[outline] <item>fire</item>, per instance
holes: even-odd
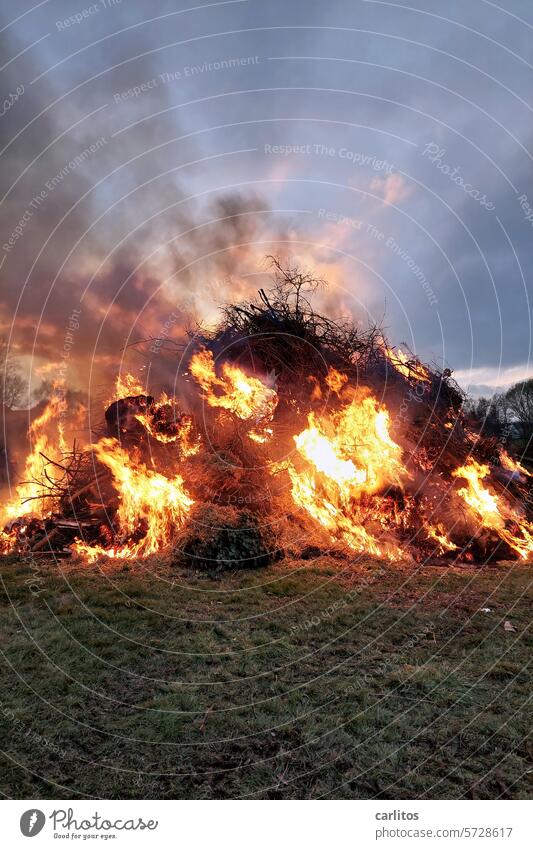
[[[520,463],[509,456],[505,449],[501,449],[500,456],[500,460],[502,467],[508,471],[516,472],[527,477],[531,477],[531,473],[526,469]]]
[[[100,545],[91,546],[79,541],[74,543],[73,550],[92,562],[102,555],[112,558],[123,559],[134,557],[143,557],[156,552],[170,543],[177,528],[181,527],[194,502],[189,496],[185,488],[183,478],[178,474],[168,477],[149,469],[142,463],[136,463],[114,438],[104,438],[94,445],[95,456],[112,471],[113,484],[119,494],[119,504],[116,518],[122,542],[107,549]]]
[[[500,519],[497,497],[491,493],[483,486],[482,481],[489,473],[489,466],[483,465],[472,459],[467,466],[461,466],[453,472],[453,477],[460,477],[466,479],[469,487],[458,490],[459,495],[483,518],[494,515]],[[499,520],[495,520],[496,525]],[[503,526],[503,519],[501,523]]]
[[[453,477],[464,478],[467,483],[467,487],[459,489],[458,493],[470,507],[476,516],[480,519],[483,526],[495,531],[499,536],[503,540],[525,560],[533,551],[533,526],[508,503],[486,489],[482,482],[489,474],[489,467],[471,458],[468,464],[460,467],[453,472]]]
[[[321,433],[319,428],[315,423],[314,415],[310,414],[308,421],[310,427],[293,438],[301,455],[311,462],[319,472],[336,481],[338,485],[347,494],[351,486],[355,484],[359,486],[366,483],[367,477],[366,471],[355,466],[351,459],[341,459],[338,455],[338,447],[328,437]]]
[[[151,437],[164,444],[178,443],[181,457],[188,457],[198,453],[200,449],[200,437],[193,432],[193,421],[191,417],[181,413],[173,400],[171,400],[164,391],[156,402],[155,400],[146,413],[138,413],[134,416],[144,427]]]
[[[179,443],[180,457],[188,457],[198,453],[200,446],[199,436],[193,434],[193,423],[192,418],[181,413],[176,406],[175,401],[163,391],[157,400],[153,400],[145,412],[137,412],[134,416],[136,420],[140,422],[151,437],[164,444]],[[106,402],[106,407],[115,401],[131,397],[143,396],[148,397],[146,391],[132,374],[127,373],[123,376],[119,375],[116,380],[114,397]]]
[[[22,482],[17,485],[14,496],[4,505],[0,515],[0,521],[4,525],[25,515],[41,518],[48,514],[53,506],[45,496],[47,492],[45,472],[50,480],[58,479],[60,472],[47,461],[59,461],[67,450],[61,418],[67,407],[64,395],[59,391],[60,387],[56,386],[52,397],[41,414],[31,424],[28,432],[32,448],[26,459]],[[56,439],[52,438],[49,433],[56,430]]]
[[[129,373],[122,375],[118,375],[115,382],[114,391],[111,397],[106,400],[105,407],[107,407],[115,401],[115,400],[125,398],[129,396],[138,396],[146,394],[146,390],[134,376]]]
[[[386,512],[380,513],[381,499],[377,497],[373,508],[369,508],[367,497],[390,485],[401,486],[408,474],[402,462],[402,450],[389,435],[390,418],[387,409],[378,403],[372,394],[359,389],[344,407],[328,416],[317,418],[312,412],[308,417],[308,427],[294,438],[297,451],[306,464],[304,471],[298,471],[291,461],[288,466],[294,501],[334,536],[338,536],[354,550],[389,556],[401,556],[401,551],[397,545],[379,542],[362,524],[368,522],[383,526],[387,524]]]
[[[410,379],[414,379],[425,382],[430,382],[430,378],[428,370],[417,360],[413,358],[409,358],[400,348],[393,349],[388,347],[384,340],[382,340],[382,350],[386,357],[398,372]]]
[[[249,460],[254,458],[251,445],[242,438],[244,432],[252,442],[270,444],[261,450],[259,468],[286,475],[271,497],[287,515],[296,512],[285,504],[287,482],[291,501],[308,525],[323,529],[321,535],[352,550],[396,561],[416,553],[417,544],[425,557],[430,549],[453,559],[462,548],[466,557],[492,556],[501,540],[524,560],[533,554],[533,524],[498,481],[509,481],[512,492],[522,494],[529,472],[503,451],[497,454],[502,467],[515,476],[471,459],[451,473],[462,484],[450,488],[450,464],[440,466],[426,447],[412,448],[409,440],[398,445],[389,410],[368,388],[351,386],[348,376],[331,367],[326,377],[311,377],[277,410],[278,396],[272,380],[259,378],[228,362],[216,369],[212,352],[203,349],[191,359],[190,372],[217,420],[214,428],[203,433],[200,422],[183,412],[180,400],[162,393],[155,401],[129,373],[117,379],[117,401],[105,414],[109,434],[117,432],[124,440],[105,435],[93,445],[68,450],[63,425],[68,403],[58,385],[44,410],[30,427],[31,449],[13,498],[4,504],[0,513],[0,551],[39,551],[46,540],[54,539],[61,556],[71,550],[91,563],[104,556],[118,560],[150,556],[173,543],[177,533],[188,521],[198,493],[205,491],[206,504],[217,489],[218,466],[211,465],[209,456],[187,459],[204,449],[211,437],[218,448],[217,431],[229,444],[228,456],[240,461],[227,493],[246,481]],[[389,359],[410,378],[426,380],[424,367],[402,353],[387,349]],[[461,498],[471,519],[449,525]],[[318,412],[316,401],[325,398],[327,385],[332,406],[325,412]],[[95,496],[105,478],[104,489],[111,498],[108,504]],[[475,454],[477,442],[466,431],[467,449]],[[147,442],[145,432],[168,447],[164,449]],[[431,472],[431,486],[421,481],[420,470]],[[258,471],[251,488],[263,485]],[[102,519],[102,506],[110,512]],[[471,535],[473,519],[478,525]],[[417,471],[411,475],[406,464]]]
[[[347,375],[341,373],[334,368],[330,368],[325,380],[328,388],[339,396],[348,381]]]
[[[435,527],[429,523],[426,523],[425,527],[428,537],[435,541],[438,545],[441,553],[448,551],[452,551],[457,549],[457,547],[449,538],[441,523],[437,523]]]
[[[270,435],[265,427],[272,419],[278,400],[276,391],[258,378],[247,374],[237,366],[227,362],[222,365],[222,377],[217,376],[212,352],[205,349],[195,354],[191,359],[189,370],[204,392],[204,397],[210,406],[227,410],[242,420],[251,422],[258,426],[250,431],[249,436],[256,441],[264,441]]]
[[[200,449],[200,437],[193,437],[193,422],[190,417],[182,416],[177,417],[171,422],[167,432],[164,432],[157,428],[157,414],[163,407],[167,406],[171,410],[171,405],[167,401],[155,403],[153,414],[149,415],[142,413],[138,413],[135,417],[144,427],[149,434],[158,441],[165,444],[175,443],[179,443],[181,457],[188,457],[198,453]]]
[[[7,554],[14,550],[17,544],[18,540],[18,536],[17,529],[13,528],[11,531],[5,530],[0,530],[0,554]]]

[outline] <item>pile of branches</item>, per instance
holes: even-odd
[[[35,494],[24,501],[28,512],[11,524],[10,532],[17,536],[17,551],[24,553],[52,554],[56,556],[69,556],[71,552],[69,546],[82,532],[85,539],[94,540],[101,536],[103,527],[108,523],[116,502],[116,495],[111,487],[109,471],[104,467],[96,464],[92,452],[80,449],[74,442],[71,450],[63,454],[60,460],[54,460],[41,453],[43,464],[42,474],[39,478],[20,482],[34,484]],[[46,518],[39,518],[31,513],[43,514]]]
[[[350,321],[334,320],[315,312],[310,301],[312,294],[326,285],[324,281],[296,268],[284,268],[278,259],[271,257],[274,273],[274,286],[267,291],[260,289],[256,301],[225,305],[222,309],[223,321],[212,333],[196,329],[189,334],[194,343],[208,347],[214,354],[229,358],[246,368],[276,373],[278,385],[290,384],[292,388],[303,380],[305,385],[309,374],[326,375],[330,365],[351,374],[367,360],[378,345],[381,332],[377,326],[362,331]]]
[[[491,486],[499,495],[519,501],[530,519],[533,515],[532,481],[501,467],[501,447],[495,439],[469,431],[464,410],[466,395],[453,378],[451,369],[423,363],[403,345],[402,369],[397,368],[386,352],[394,353],[381,326],[373,324],[364,328],[349,320],[335,320],[318,313],[311,304],[311,296],[325,285],[324,281],[296,268],[284,267],[276,258],[271,258],[274,270],[274,285],[267,291],[260,289],[256,300],[224,306],[222,323],[210,332],[196,330],[190,334],[191,344],[211,349],[215,359],[230,360],[247,370],[274,375],[280,400],[275,416],[276,432],[281,453],[291,447],[282,440],[284,429],[288,435],[294,432],[295,410],[301,410],[301,422],[304,426],[307,413],[314,405],[309,403],[311,383],[319,387],[317,410],[328,392],[324,379],[332,367],[347,376],[351,385],[368,386],[391,413],[393,432],[418,466],[427,459],[427,480],[443,477],[449,481],[451,472],[471,460],[491,466]],[[287,410],[287,398],[302,400],[302,404]],[[288,411],[290,420],[285,430],[283,419]],[[423,482],[417,473],[418,484]],[[422,372],[424,379],[417,378]]]
[[[239,511],[246,510],[245,524],[250,541],[246,557],[255,563],[263,563],[263,542],[256,528],[256,515],[266,517],[278,495],[267,488],[260,453],[267,450],[269,462],[286,457],[294,447],[293,436],[300,424],[304,429],[309,411],[320,411],[331,394],[327,380],[332,369],[346,376],[351,386],[364,385],[390,410],[393,437],[416,462],[415,487],[423,483],[421,469],[427,468],[427,493],[442,479],[450,481],[451,472],[472,458],[497,468],[490,482],[505,497],[514,497],[532,509],[528,482],[500,466],[500,448],[494,440],[472,434],[466,427],[463,411],[465,396],[454,380],[450,370],[422,364],[409,350],[397,362],[381,327],[374,325],[363,328],[347,320],[334,320],[318,313],[311,305],[311,297],[325,282],[297,269],[284,267],[273,258],[274,280],[271,290],[260,289],[256,300],[224,306],[221,324],[210,332],[200,328],[191,333],[186,349],[191,355],[201,347],[211,351],[215,360],[230,361],[253,375],[272,376],[279,399],[272,422],[274,436],[266,450],[242,436],[238,419],[231,420],[226,429],[217,417],[205,421],[191,409],[191,425],[209,449],[179,460],[186,472],[184,476],[194,502],[207,506],[208,514],[224,518],[224,536],[229,552],[223,561],[232,562],[234,541],[242,524]],[[46,548],[66,554],[70,542],[81,533],[86,542],[112,543],[117,496],[111,484],[109,469],[96,461],[93,453],[74,448],[60,463],[44,458],[55,469],[44,477],[39,497],[49,504],[48,519],[27,521],[22,536],[31,552]],[[151,417],[152,427],[169,439],[188,417],[157,406],[148,394],[119,399],[108,407],[105,417],[105,433],[147,458],[158,454],[163,468],[167,449],[170,469],[176,460],[175,449],[152,441],[138,414]],[[218,544],[218,537],[206,540],[206,553]]]
[[[271,257],[274,273],[274,286],[267,291],[260,289],[256,300],[228,305],[223,308],[223,320],[214,330],[207,332],[198,328],[190,332],[191,346],[207,347],[216,358],[229,359],[245,369],[275,375],[282,413],[284,396],[308,398],[311,381],[323,382],[331,367],[347,375],[352,385],[363,384],[373,390],[376,396],[404,418],[418,446],[427,450],[429,458],[434,459],[445,440],[448,449],[442,468],[457,467],[473,451],[465,436],[462,409],[466,396],[454,380],[450,369],[424,365],[410,351],[406,355],[406,368],[409,374],[400,374],[385,354],[388,344],[383,328],[375,323],[364,328],[347,319],[335,320],[318,313],[311,304],[311,296],[326,285],[325,281],[296,268],[284,267],[277,258]],[[428,379],[418,384],[413,377],[422,365]],[[488,448],[480,443],[475,449],[481,460]]]

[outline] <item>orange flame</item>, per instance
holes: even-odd
[[[470,507],[476,516],[480,519],[483,526],[495,531],[499,536],[503,540],[525,560],[533,551],[533,526],[509,504],[501,499],[495,494],[486,489],[482,482],[489,475],[489,467],[479,463],[471,458],[468,464],[460,467],[453,472],[453,477],[464,478],[467,482],[467,487],[459,489],[458,493]]]
[[[153,405],[149,413],[138,413],[134,416],[144,427],[149,434],[158,441],[165,444],[177,442],[179,444],[181,457],[188,457],[198,453],[201,444],[199,435],[193,436],[193,419],[189,416],[183,415],[177,411],[172,400],[163,392],[157,401]],[[171,416],[169,426],[166,431],[157,426],[157,415],[163,411],[170,412]]]
[[[49,401],[40,416],[34,419],[28,430],[32,448],[26,459],[22,482],[16,488],[14,496],[4,504],[0,516],[0,521],[4,524],[26,515],[42,518],[49,513],[52,507],[50,500],[43,498],[47,492],[45,485],[45,468],[50,480],[57,479],[61,473],[54,466],[50,466],[44,456],[53,461],[60,461],[67,448],[64,437],[62,422],[60,416],[65,412],[67,405],[64,395],[58,391],[59,387],[54,387],[55,393]],[[56,440],[52,439],[49,435],[50,428],[56,429]]]
[[[159,442],[166,444],[178,442],[180,447],[180,453],[182,457],[188,457],[198,453],[200,449],[200,437],[193,438],[193,420],[189,417],[184,417],[182,421],[178,421],[174,422],[175,426],[173,433],[165,433],[158,430],[154,423],[153,417],[143,413],[138,413],[135,417],[144,427],[149,434]],[[154,408],[156,411],[169,402],[158,402]]]
[[[136,463],[114,438],[103,438],[93,447],[97,458],[112,471],[113,483],[119,495],[117,518],[123,543],[107,549],[99,545],[91,546],[77,540],[72,547],[75,552],[84,555],[89,562],[94,562],[101,554],[111,558],[123,559],[133,557],[143,557],[156,552],[171,542],[175,530],[183,525],[184,521],[194,502],[185,490],[183,478],[177,474],[170,478],[149,469],[141,463]]]
[[[251,429],[249,436],[256,441],[265,441],[270,434],[265,427],[272,419],[278,400],[276,391],[256,377],[248,375],[238,367],[227,362],[222,365],[222,377],[217,377],[212,352],[205,349],[195,354],[191,360],[189,368],[191,374],[205,392],[204,397],[210,406],[219,408],[229,411],[242,420],[253,422],[260,427]]]
[[[130,396],[134,397],[147,394],[146,388],[142,386],[138,379],[129,373],[123,375],[119,374],[116,379],[113,395],[105,401],[105,407],[109,406],[118,399],[122,399]]]
[[[531,477],[531,473],[523,466],[517,461],[510,457],[508,453],[503,449],[501,449],[500,454],[500,460],[502,467],[508,471],[517,472],[527,477]]]
[[[348,380],[347,375],[341,373],[331,366],[327,375],[325,381],[330,390],[339,395],[340,395]]]
[[[430,378],[428,370],[415,358],[410,358],[399,348],[394,349],[388,347],[384,340],[382,340],[382,350],[386,357],[398,372],[410,379],[426,382],[430,382]]]
[[[294,437],[297,450],[308,466],[300,473],[290,461],[288,465],[294,501],[335,537],[339,537],[353,549],[391,557],[401,556],[401,550],[396,544],[379,542],[362,524],[367,517],[367,507],[361,504],[364,496],[374,494],[387,485],[401,486],[403,480],[408,474],[402,462],[402,450],[389,435],[389,412],[369,393],[359,389],[342,409],[326,417],[317,418],[311,413],[308,418],[308,428]],[[380,499],[376,498],[373,519],[382,525],[384,517],[380,512]]]
[[[198,453],[200,446],[200,437],[193,437],[193,422],[189,416],[176,415],[171,423],[173,426],[165,431],[156,427],[155,420],[158,413],[166,407],[172,408],[173,400],[163,391],[156,402],[154,401],[149,413],[135,413],[135,419],[140,422],[151,437],[164,444],[178,442],[180,446],[180,453],[182,457],[188,457]],[[116,379],[114,396],[105,403],[107,407],[116,400],[143,395],[147,395],[147,389],[140,384],[136,378],[129,373],[118,375]]]
[[[439,523],[434,526],[427,522],[424,527],[428,536],[438,544],[438,549],[440,553],[456,550],[457,546],[450,540],[443,526]]]

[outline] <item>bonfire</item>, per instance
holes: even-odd
[[[393,561],[480,562],[530,558],[533,554],[531,473],[495,442],[468,430],[463,413],[464,396],[449,370],[426,366],[407,349],[391,345],[379,327],[362,330],[350,322],[338,323],[316,312],[308,299],[318,280],[277,263],[272,290],[259,290],[257,301],[226,306],[220,325],[211,331],[195,330],[173,353],[182,364],[173,395],[153,396],[130,375],[121,376],[104,410],[102,435],[89,445],[68,447],[63,432],[64,394],[57,388],[42,415],[31,424],[31,448],[22,478],[2,507],[1,551],[75,556],[89,564],[103,557],[121,561],[166,552],[196,568],[232,568],[267,565],[282,554],[303,558],[309,550],[351,558],[369,556]]]

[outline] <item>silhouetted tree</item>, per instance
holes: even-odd
[[[522,438],[528,443],[531,439],[533,435],[533,378],[517,383],[505,393],[505,402],[511,418],[514,422],[520,431]]]
[[[482,397],[475,399],[468,399],[465,404],[464,411],[476,429],[485,436],[501,437],[508,424],[509,417],[507,403],[503,394],[496,394],[490,398]]]

